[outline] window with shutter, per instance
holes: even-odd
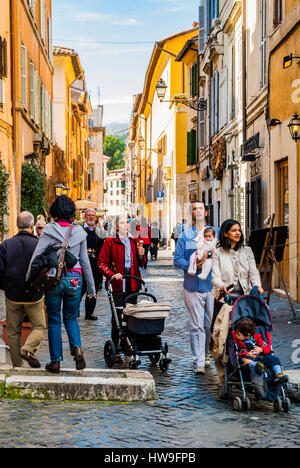
[[[198,133],[198,137],[199,143],[198,141],[199,149],[202,150],[205,148],[205,121],[206,111],[202,110],[203,111],[199,111],[198,116],[198,128],[199,128]]]
[[[22,44],[21,51],[21,77],[22,97],[22,104],[25,109],[27,109],[27,52],[26,47]]]
[[[187,166],[191,166],[196,164],[197,162],[197,133],[194,129],[187,133]]]
[[[30,60],[30,115],[33,120],[35,120],[35,104],[36,106],[35,99],[35,69],[34,65]]]
[[[276,28],[282,21],[282,0],[273,0],[274,8],[273,23]]]
[[[0,109],[3,109],[4,105],[4,82],[2,78],[0,78]]]
[[[7,77],[7,40],[0,37],[0,77]]]
[[[235,46],[232,46],[231,57],[231,118],[234,119],[236,114],[235,95],[236,91],[235,74],[236,67],[235,60]]]
[[[47,132],[46,131],[46,118],[47,112],[46,108],[47,104],[46,103],[46,90],[44,84],[42,84],[41,89],[41,128],[43,133]]]
[[[191,142],[192,146],[191,159],[191,165],[195,165],[197,162],[197,132],[193,129],[191,132]]]
[[[52,22],[51,18],[48,18],[48,52],[49,58],[51,62],[52,64],[53,62],[53,47],[52,30]]]
[[[192,164],[192,133],[190,132],[188,132],[187,137],[187,166],[191,166]]]
[[[199,8],[199,53],[200,55],[204,54],[205,45],[206,41],[205,32],[205,5],[201,4]]]
[[[218,133],[219,129],[219,73],[220,72],[216,71],[215,78],[214,91],[215,89],[215,97],[214,101],[215,109],[215,133]]]
[[[266,87],[267,79],[267,49],[266,51],[267,43],[267,26],[266,17],[267,11],[266,4],[266,0],[261,0],[261,12],[260,10],[261,18],[261,42],[260,46],[261,70],[261,77],[260,81],[261,87],[262,89],[265,85]]]
[[[214,136],[215,134],[215,77],[214,75],[211,79],[210,92],[210,120],[211,132],[211,136]]]
[[[221,74],[220,83],[220,128],[222,128],[227,124],[228,102],[228,70],[226,67]]]
[[[45,44],[46,30],[46,13],[45,4],[45,0],[40,0],[40,33],[41,37]]]
[[[41,125],[41,89],[40,78],[38,74],[38,72],[36,69],[36,113],[35,111],[36,122],[40,128]]]

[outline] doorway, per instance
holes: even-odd
[[[278,164],[278,173],[279,181],[278,179],[279,201],[279,226],[289,226],[289,187],[288,164],[288,159]],[[287,240],[287,245],[284,252],[284,259],[281,263],[280,267],[283,278],[286,283],[287,287],[289,287],[289,271],[290,267],[289,262],[289,245],[289,240]]]

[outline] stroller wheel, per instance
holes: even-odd
[[[245,411],[250,411],[251,407],[251,402],[249,398],[246,398],[246,399],[242,401],[242,409]]]
[[[224,387],[220,386],[218,391],[219,395],[219,397],[221,400],[225,400],[228,399],[228,393],[226,387]]]
[[[281,398],[276,398],[274,401],[274,412],[276,413],[280,413],[283,409],[283,403]]]
[[[286,413],[289,413],[291,409],[291,402],[289,398],[286,398],[285,401],[282,402],[283,411]]]
[[[167,359],[165,358],[160,360],[159,365],[161,372],[163,373],[167,372],[168,368],[169,368],[169,364],[172,362],[171,359]]]
[[[148,355],[150,361],[153,365],[157,365],[160,359],[160,354],[158,353],[153,354],[155,353],[151,354]]]
[[[117,352],[115,343],[111,340],[107,342],[106,343],[104,349],[104,357],[107,367],[112,368],[113,368],[116,362],[116,356]]]
[[[242,401],[239,397],[235,397],[233,400],[232,405],[234,411],[238,412],[242,411],[243,407]]]

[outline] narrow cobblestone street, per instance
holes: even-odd
[[[274,414],[272,405],[253,402],[253,409],[248,413],[233,413],[229,402],[223,402],[218,399],[218,384],[215,369],[208,371],[205,377],[198,377],[194,375],[191,363],[187,315],[183,301],[181,272],[172,267],[172,258],[164,256],[157,263],[150,262],[148,270],[143,275],[149,286],[149,290],[155,294],[159,301],[170,300],[172,307],[172,313],[167,323],[164,338],[169,344],[172,361],[168,376],[162,376],[158,368],[152,366],[145,358],[142,362],[142,368],[154,374],[159,400],[145,404],[79,403],[67,402],[63,403],[28,401],[0,401],[1,420],[0,425],[0,447],[86,447],[127,448],[138,447],[153,448],[182,447],[300,447],[300,405],[293,405],[290,415]],[[89,368],[105,368],[103,346],[110,333],[110,311],[106,292],[100,292],[98,303],[98,323],[86,322],[82,316],[80,320],[83,345]],[[288,369],[298,368],[292,361],[292,343],[300,334],[300,324],[288,324],[289,312],[287,301],[273,296],[271,306],[273,312],[275,331],[273,338],[276,352],[282,359],[284,366]],[[67,340],[64,334],[65,361],[63,367],[74,367],[67,346]],[[46,338],[39,354],[44,367],[49,357]],[[2,297],[0,315],[4,316]]]

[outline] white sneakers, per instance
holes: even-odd
[[[197,375],[205,375],[205,371],[204,367],[199,367],[194,369],[194,373]]]
[[[211,361],[210,356],[206,356],[205,363],[205,367],[198,367],[194,369],[194,373],[197,375],[205,375],[205,369],[206,368],[210,368],[211,366]]]
[[[206,356],[205,362],[205,366],[206,368],[210,368],[211,366],[211,361],[210,356]]]

